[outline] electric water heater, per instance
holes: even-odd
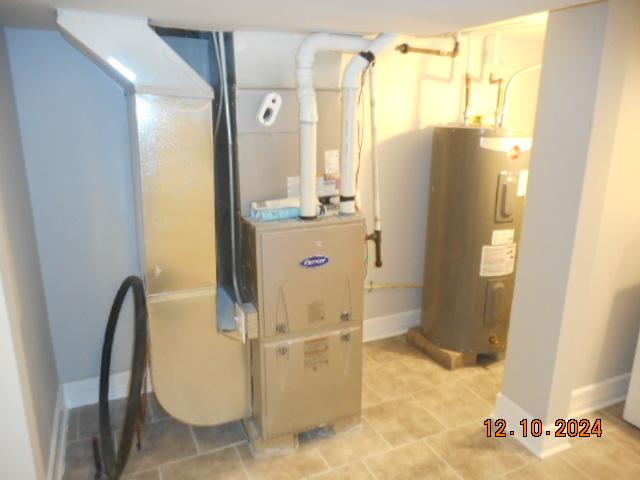
[[[441,348],[469,354],[494,354],[505,349],[512,300],[521,224],[527,188],[529,156],[532,139],[510,134],[501,130],[476,127],[437,127],[434,132],[429,201],[423,303],[422,332],[429,342]]]

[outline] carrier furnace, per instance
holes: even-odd
[[[436,128],[434,132],[428,217],[427,243],[421,329],[412,331],[409,338],[450,368],[476,362],[477,354],[500,354],[505,348],[513,291],[516,259],[527,184],[531,139],[511,135],[501,130],[476,127],[455,126]]]

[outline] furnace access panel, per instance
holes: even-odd
[[[365,231],[363,219],[356,217],[330,217],[311,222],[295,220],[264,223],[243,219],[243,248],[242,277],[245,296],[255,304],[259,315],[259,338],[251,342],[253,422],[264,439],[293,434],[361,414],[363,285],[365,256]]]

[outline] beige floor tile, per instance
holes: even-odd
[[[402,336],[393,337],[364,344],[364,352],[377,362],[383,364],[404,359],[408,357],[421,357],[423,354],[412,346],[408,344],[404,335]]]
[[[380,363],[375,360],[369,355],[366,353],[366,349],[364,349],[363,352],[363,372],[373,369],[381,365]]]
[[[421,375],[428,379],[433,384],[438,384],[449,383],[468,378],[479,373],[488,371],[481,367],[475,366],[459,368],[454,370],[449,370],[439,365],[427,355],[421,354],[420,356],[412,357],[406,357],[400,361],[408,370]]]
[[[503,478],[506,480],[578,480],[583,479],[584,475],[559,456],[553,456],[544,460],[535,460],[531,463],[510,473]]]
[[[477,425],[473,423],[438,435],[427,440],[428,444],[450,465],[465,479],[478,480],[493,478],[510,472],[532,460],[533,456],[511,438],[490,438],[486,437],[485,429],[480,420]]]
[[[242,426],[240,422],[236,421],[212,427],[191,427],[194,433],[199,450],[202,453],[227,446],[233,444],[245,441],[246,437]]]
[[[377,404],[382,402],[384,400],[378,395],[370,388],[365,384],[363,384],[362,395],[362,406],[363,408]]]
[[[84,439],[99,435],[99,414],[98,403],[77,408],[78,434],[78,439]],[[110,407],[110,417],[112,430],[121,429],[126,412],[126,399],[121,399],[109,401]]]
[[[602,410],[608,415],[614,418],[615,419],[622,420],[622,418],[624,407],[624,402],[620,402],[618,403],[610,406],[603,409]]]
[[[640,476],[640,456],[609,438],[602,437],[599,442],[589,442],[575,446],[560,455],[574,467],[582,472],[587,478],[596,479],[637,480]]]
[[[315,480],[375,480],[367,468],[360,462],[352,464],[312,477]]]
[[[603,435],[600,437],[595,436],[583,437],[578,436],[569,438],[570,443],[575,444],[581,444],[585,442],[600,442],[604,439],[609,437],[612,433],[620,425],[620,421],[607,414],[602,409],[588,414],[579,415],[577,420],[587,419],[590,421],[590,425],[593,426],[596,419],[600,419]]]
[[[495,405],[497,395],[501,390],[501,372],[496,373],[496,371],[487,370],[460,380],[462,384],[477,395],[481,397],[493,405]]]
[[[227,448],[174,463],[161,467],[162,480],[244,480],[248,478],[243,466],[238,455],[233,447]]]
[[[374,453],[385,451],[389,448],[383,437],[371,427],[366,420],[363,420],[361,425],[348,431],[329,438],[322,436],[315,438],[311,435],[307,435],[307,439],[311,444],[315,446],[331,468],[336,468],[354,462]]]
[[[139,451],[133,446],[125,472],[129,474],[154,468],[162,464],[195,455],[197,451],[190,431],[188,426],[170,418],[154,422],[146,425],[144,432],[142,449]]]
[[[479,419],[479,424],[491,414],[494,407],[494,405],[476,395],[460,383],[453,383],[430,388],[413,395],[449,429],[465,424],[474,419]]]
[[[458,478],[454,471],[435,455],[426,443],[420,441],[393,450],[388,452],[376,455],[367,459],[366,464],[378,480],[432,479],[453,480]]]
[[[380,366],[364,373],[364,382],[370,388],[379,396],[385,400],[388,400],[419,391],[434,385],[424,374],[413,372],[401,362],[392,362]]]
[[[640,429],[625,421],[623,421],[608,432],[604,430],[603,437],[611,438],[617,443],[624,446],[629,449],[640,454]]]
[[[254,458],[247,443],[235,447],[239,453],[243,462],[247,469],[252,480],[296,480],[301,479],[321,473],[329,470],[325,462],[316,448],[301,448],[297,451],[293,453],[280,456],[261,458]]]
[[[93,404],[71,410],[75,416],[74,421],[77,422],[77,439],[85,439],[99,435],[99,411],[98,404]],[[123,424],[126,413],[127,398],[121,399],[113,400],[109,402],[110,420],[112,430],[116,430],[121,429]],[[151,422],[152,418],[149,411],[147,417],[147,422]]]
[[[363,413],[367,422],[389,442],[393,447],[429,436],[443,431],[445,427],[428,411],[422,402],[410,396],[386,402],[364,409]]]
[[[93,478],[95,473],[95,465],[93,459],[93,452],[90,440],[81,440],[67,445],[65,456],[65,468],[63,480],[85,480]]]
[[[143,472],[142,472],[129,476],[122,477],[123,480],[160,480],[160,475],[158,469],[155,469]]]

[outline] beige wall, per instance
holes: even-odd
[[[16,114],[13,89],[3,30],[0,26],[0,236],[0,270],[3,290],[13,338],[25,409],[29,427],[37,475],[40,479],[45,477],[55,416],[58,382],[52,347],[43,289],[30,200]],[[8,460],[0,462],[0,472],[9,467]],[[12,451],[12,445],[2,449],[2,456]],[[11,475],[0,475],[4,478],[25,478]],[[3,420],[8,413],[3,410]]]
[[[440,124],[461,121],[461,116],[468,38],[465,34],[461,40],[461,53],[455,60],[415,54],[392,53],[379,59],[376,66],[377,92],[377,114],[383,232],[383,268],[375,268],[371,245],[367,281],[422,283],[427,222],[428,193],[431,158],[431,139],[433,127]],[[497,73],[506,77],[521,68],[541,61],[545,24],[538,24],[520,28],[499,29],[502,38]],[[471,113],[484,115],[490,121],[495,110],[496,88],[488,82],[495,29],[472,34],[470,70],[474,79],[470,107]],[[514,83],[504,127],[528,133],[533,130],[539,75],[537,70]],[[415,290],[377,290],[366,294],[365,318],[421,309],[422,292]],[[371,187],[368,90],[362,98],[366,104],[365,137],[359,183],[361,206],[372,228],[372,191]],[[451,48],[451,39],[425,39],[404,38],[413,45],[435,48]]]
[[[377,114],[383,224],[383,268],[375,269],[372,248],[366,281],[422,283],[423,273],[432,130],[434,125],[458,121],[461,115],[468,38],[465,34],[462,39],[461,53],[456,59],[392,52],[378,59],[375,69],[378,85]],[[298,174],[297,103],[295,99],[295,52],[303,36],[298,34],[246,32],[234,33],[240,119],[238,144],[240,167],[256,178],[249,183],[241,181],[242,196],[264,201],[253,192],[268,191],[277,196],[286,196],[285,176]],[[487,82],[495,31],[502,34],[498,73],[507,76],[521,68],[541,61],[545,24],[533,25],[485,30],[473,34],[470,67],[474,82],[471,106],[472,113],[492,116],[495,108],[496,88]],[[319,172],[322,172],[324,149],[339,149],[338,94],[341,67],[346,65],[348,57],[322,52],[318,55],[315,81],[319,103],[318,154]],[[504,126],[529,133],[533,130],[539,72],[533,72],[514,84]],[[375,290],[365,296],[365,319],[390,315],[421,309],[422,291],[415,290]],[[359,178],[360,204],[372,227],[368,87],[362,97],[365,110],[365,130]],[[262,96],[270,89],[278,89],[286,102],[275,125],[268,129],[256,125],[254,112]],[[401,40],[425,47],[452,48],[451,38],[421,39],[406,37]],[[243,200],[243,209],[248,212],[248,203]]]

